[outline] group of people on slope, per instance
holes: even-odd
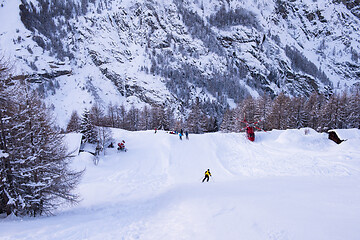
[[[184,132],[182,128],[179,133],[179,139],[182,140],[183,135],[184,137]],[[185,131],[185,135],[187,140],[189,140],[189,135],[188,131]]]
[[[125,140],[123,140],[117,144],[118,146],[117,150],[120,151],[125,151],[126,153],[127,148],[126,150],[125,144]],[[108,147],[109,148],[114,148],[114,146],[113,142],[111,142]]]

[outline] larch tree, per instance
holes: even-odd
[[[162,108],[159,106],[153,106],[151,109],[151,128],[154,129],[156,128],[159,129],[162,127],[162,121],[164,116],[164,112]]]
[[[207,125],[207,119],[200,107],[200,103],[199,98],[196,98],[195,102],[192,105],[191,111],[189,114],[187,121],[187,128],[190,132],[195,133],[202,133],[208,129],[206,129]]]
[[[139,128],[142,130],[146,130],[151,129],[151,113],[148,106],[145,105],[142,110],[141,113],[140,120],[139,118],[140,123],[139,124]]]
[[[2,55],[0,58],[0,214],[5,213],[8,215],[14,211],[15,207],[15,202],[13,197],[17,195],[16,190],[14,183],[13,172],[13,167],[10,155],[9,154],[9,150],[11,150],[11,133],[13,118],[13,114],[15,106],[14,102],[16,98],[15,92],[11,85],[14,85],[8,78],[11,68],[9,62],[5,60],[5,59]]]
[[[233,110],[229,109],[228,108],[225,112],[222,122],[220,126],[220,131],[225,132],[232,132],[234,129],[235,125],[235,121],[236,117],[233,115],[235,115]]]
[[[304,106],[305,104],[305,99],[302,97],[295,97],[297,98],[293,98],[290,102],[289,108],[288,127],[297,129],[306,126],[306,115]]]
[[[125,129],[127,129],[131,131],[135,131],[139,130],[139,113],[140,111],[133,106],[132,106],[128,112],[127,113],[125,117]]]
[[[114,128],[115,126],[116,128],[116,105],[114,105],[110,102],[107,109],[107,125]]]
[[[103,124],[104,115],[104,111],[102,107],[101,107],[99,103],[94,103],[96,104],[93,104],[89,112],[90,113],[89,118],[90,116],[90,121],[96,126],[102,126]]]
[[[349,107],[348,105],[349,110],[349,114],[347,120],[349,124],[348,126],[351,128],[359,128],[360,130],[360,92],[359,90],[351,96],[349,100]]]
[[[126,110],[124,105],[123,104],[121,105],[116,107],[115,123],[115,127],[120,128],[125,128],[126,123],[125,125]]]
[[[9,183],[10,189],[7,193],[8,197],[7,206],[10,211],[16,215],[21,216],[23,215],[34,216],[49,214],[61,204],[65,201],[72,203],[78,202],[78,196],[72,192],[81,178],[82,172],[76,172],[71,170],[69,166],[70,160],[70,155],[63,142],[63,136],[56,129],[53,123],[52,117],[40,99],[36,92],[28,90],[27,86],[23,85],[17,88],[17,96],[11,122],[10,138],[8,143],[9,165],[11,169],[11,178]]]
[[[289,108],[289,104],[290,98],[286,96],[282,91],[275,100],[274,100],[271,111],[269,115],[268,122],[270,126],[270,128],[275,129],[286,129],[288,124],[288,120],[289,114],[288,116]]]
[[[67,125],[66,132],[80,132],[80,126],[81,120],[76,110],[74,110],[71,115],[70,119]]]
[[[272,102],[270,96],[266,95],[264,95],[262,96],[256,100],[255,105],[255,113],[254,117],[257,121],[261,120],[259,123],[259,127],[264,130],[268,130],[268,126],[266,120],[268,117],[270,113],[271,105],[272,107]]]
[[[169,107],[167,108],[166,108],[164,116],[163,129],[167,131],[174,128],[174,122],[175,122],[174,118],[173,113],[170,107]]]
[[[335,128],[338,126],[340,118],[340,103],[339,98],[337,94],[333,94],[323,107],[322,107],[320,112],[321,126],[324,131]]]

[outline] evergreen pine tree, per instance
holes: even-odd
[[[348,128],[349,124],[348,118],[350,115],[349,99],[348,95],[346,91],[344,91],[339,98],[339,107],[338,120],[336,128],[340,129],[347,128]]]
[[[90,115],[90,111],[86,109],[85,109],[82,115],[82,117],[80,127],[80,131],[83,135],[82,140],[83,143],[89,142],[87,143],[96,143],[97,139],[97,133],[95,129],[95,126],[92,121]]]

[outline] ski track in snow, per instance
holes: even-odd
[[[8,240],[29,239],[164,239],[235,239],[264,240],[341,239],[354,240],[360,238],[360,229],[357,225],[360,221],[360,151],[358,147],[360,143],[360,132],[356,129],[341,131],[348,140],[339,145],[328,140],[326,134],[319,134],[312,130],[309,135],[304,135],[304,129],[256,133],[256,142],[249,142],[242,133],[212,133],[197,135],[190,135],[189,141],[159,130],[157,134],[151,131],[130,132],[113,128],[113,133],[116,143],[125,139],[128,152],[119,152],[115,149],[106,149],[106,156],[101,155],[98,166],[93,165],[92,154],[82,153],[74,159],[73,167],[77,169],[87,168],[85,174],[78,188],[82,201],[77,206],[68,206],[58,209],[55,216],[34,218],[7,218],[0,221],[0,239]],[[200,183],[207,168],[211,169],[212,177],[209,183]],[[74,137],[70,137],[68,141],[74,143]]]

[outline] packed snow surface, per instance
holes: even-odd
[[[249,142],[242,133],[213,133],[198,135],[190,135],[190,140],[180,140],[178,136],[162,131],[148,131],[132,132],[116,129],[112,129],[116,143],[125,139],[128,152],[117,152],[116,148],[106,148],[106,155],[101,155],[97,167],[93,163],[93,156],[85,151],[73,159],[73,167],[77,169],[86,169],[84,176],[77,190],[83,200],[77,205],[64,207],[56,212],[54,216],[34,218],[24,218],[10,217],[0,220],[0,240],[25,239],[47,240],[80,239],[98,240],[113,239],[218,239],[275,240],[336,240],[360,240],[360,129],[338,130],[340,137],[347,140],[339,145],[329,140],[326,133],[318,133],[312,130],[305,134],[305,129],[256,133],[256,142]],[[74,134],[66,136],[71,149],[77,149],[79,135]],[[205,172],[208,167],[213,175],[209,182],[201,183]]]

